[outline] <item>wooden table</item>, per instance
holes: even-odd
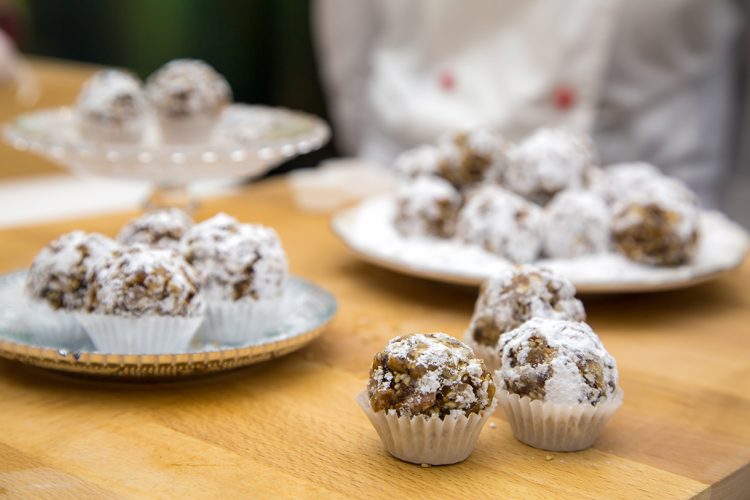
[[[19,100],[16,87],[12,85],[0,85],[0,125],[23,113],[38,109],[70,105],[74,102],[83,82],[92,75],[94,71],[101,68],[91,65],[38,58],[33,58],[29,66],[38,87],[38,98],[32,101]],[[51,162],[29,154],[15,150],[0,140],[0,180],[9,178],[65,172],[65,170]]]
[[[440,330],[459,337],[469,322],[476,291],[403,277],[358,261],[330,234],[327,216],[306,214],[295,209],[283,178],[251,186],[239,195],[205,202],[198,219],[224,210],[245,221],[265,223],[278,229],[287,250],[293,272],[329,288],[340,300],[340,311],[325,335],[306,349],[282,359],[227,374],[199,380],[154,384],[124,384],[74,378],[0,361],[0,494],[23,497],[46,495],[71,498],[112,496],[211,497],[518,497],[665,498],[750,496],[750,264],[732,276],[686,291],[638,296],[594,298],[586,301],[590,322],[618,362],[626,400],[592,449],[577,453],[549,453],[517,443],[500,411],[482,433],[474,453],[464,464],[424,469],[390,458],[353,398],[364,387],[371,356],[392,337],[403,333]],[[0,232],[0,272],[25,267],[44,243],[62,232],[77,228],[113,234],[133,213]]]

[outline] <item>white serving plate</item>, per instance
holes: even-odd
[[[448,283],[477,286],[489,276],[502,272],[512,265],[509,261],[474,246],[465,245],[457,241],[432,238],[404,238],[395,229],[392,223],[395,211],[393,194],[368,199],[356,206],[339,212],[332,221],[332,227],[336,235],[361,258],[376,265],[405,274]],[[719,212],[703,210],[700,221],[702,236],[695,256],[689,264],[676,267],[660,267],[638,264],[614,252],[574,259],[540,259],[533,264],[546,267],[569,278],[581,293],[596,294],[647,292],[683,288],[713,279],[741,266],[750,248],[750,239],[746,231]]]
[[[322,288],[298,278],[291,278],[287,287],[283,310],[279,314],[278,324],[259,337],[250,338],[240,345],[223,345],[202,340],[199,333],[187,351],[158,354],[114,354],[97,351],[88,338],[77,341],[76,345],[57,343],[37,337],[33,329],[26,325],[23,288],[26,272],[19,272],[0,276],[0,357],[45,368],[81,374],[108,377],[143,379],[182,377],[229,370],[283,356],[304,346],[320,335],[335,313],[337,306],[335,298]]]

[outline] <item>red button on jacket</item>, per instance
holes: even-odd
[[[576,101],[576,96],[575,92],[571,87],[565,86],[559,86],[554,89],[552,99],[553,97],[553,102],[556,108],[560,110],[565,110],[569,109],[575,105]]]

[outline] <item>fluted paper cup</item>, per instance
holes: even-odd
[[[77,319],[78,313],[74,311],[52,309],[47,303],[32,299],[28,299],[23,306],[24,310],[22,316],[24,325],[33,338],[43,345],[53,347],[69,347],[78,345],[86,340],[86,333],[83,327]]]
[[[267,333],[279,320],[279,313],[282,308],[283,297],[279,298],[258,300],[244,299],[237,301],[209,301],[206,313],[206,319],[200,331],[201,339],[214,341],[224,344],[231,344],[238,345],[246,343]]]
[[[468,345],[474,352],[476,356],[484,361],[486,367],[489,371],[493,372],[501,367],[501,358],[496,347],[492,347],[476,342],[472,336],[470,331],[467,331],[464,336],[464,343]]]
[[[578,451],[591,447],[606,423],[623,402],[623,391],[619,389],[612,399],[593,406],[587,403],[568,405],[533,400],[525,396],[520,397],[498,387],[496,398],[503,409],[517,439],[533,447],[551,451]]]
[[[204,316],[168,316],[148,315],[134,317],[89,313],[81,313],[79,319],[98,351],[116,354],[158,354],[182,352],[186,351],[193,337],[203,321]]]
[[[466,459],[472,452],[481,429],[495,410],[495,402],[488,408],[478,414],[464,415],[449,415],[441,419],[437,416],[417,416],[413,417],[399,416],[394,410],[376,412],[372,410],[367,393],[364,391],[357,396],[357,401],[374,426],[384,446],[389,453],[400,460],[416,464],[445,465],[457,463]]]

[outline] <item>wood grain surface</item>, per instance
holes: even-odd
[[[469,322],[476,291],[398,275],[358,261],[331,235],[327,216],[302,213],[295,208],[282,178],[249,187],[238,195],[204,202],[199,219],[224,210],[243,220],[268,224],[278,229],[290,258],[292,272],[330,289],[340,300],[340,312],[324,336],[300,353],[254,367],[206,379],[158,384],[125,384],[73,378],[0,361],[0,491],[11,496],[96,497],[110,496],[213,497],[450,497],[507,498],[511,497],[630,498],[742,497],[750,491],[750,270],[747,264],[735,275],[685,291],[640,296],[596,297],[585,300],[590,322],[618,362],[626,402],[606,428],[593,449],[576,453],[549,453],[517,443],[500,411],[482,433],[473,455],[463,464],[425,469],[390,458],[353,398],[364,387],[371,356],[393,336],[410,332],[440,330],[459,337]],[[76,228],[113,234],[133,213],[0,231],[0,271],[27,266],[37,250],[47,241],[65,231]]]

